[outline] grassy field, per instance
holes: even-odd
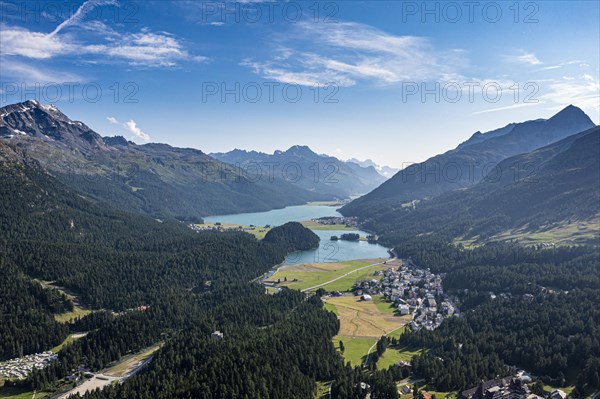
[[[18,388],[6,387],[0,387],[0,398],[5,399],[30,399],[34,398],[34,392],[23,389]],[[41,391],[35,393],[35,399],[40,399],[49,398],[52,394],[49,392]]]
[[[576,386],[560,387],[555,387],[548,385],[544,384],[543,389],[549,393],[553,390],[555,389],[559,389],[566,393],[569,397]]]
[[[373,302],[379,311],[385,314],[395,315],[396,310],[390,302],[386,301],[383,295],[375,295],[371,298],[373,298]]]
[[[319,381],[317,381],[317,389],[315,397],[315,399],[328,399],[329,395],[329,393],[330,381],[323,382]]]
[[[323,286],[322,288],[329,292],[334,291],[350,291],[352,287],[357,281],[361,281],[375,279],[379,280],[380,278],[373,275],[374,272],[378,270],[384,270],[388,267],[381,265],[377,265],[353,273],[329,284]]]
[[[356,230],[356,228],[348,227],[346,225],[342,224],[324,225],[311,220],[312,221],[305,221],[301,222],[304,226],[310,229],[315,230],[348,230],[348,231],[352,230]]]
[[[339,335],[333,338],[333,342],[337,350],[339,351],[339,342],[342,341],[345,348],[343,355],[345,362],[350,362],[352,366],[358,366],[362,364],[365,356],[369,350],[377,340],[376,338],[364,338],[340,336]]]
[[[387,312],[381,312],[373,301],[362,301],[354,296],[344,296],[342,297],[332,297],[325,300],[327,304],[334,305],[337,309],[341,323],[339,335],[354,337],[371,337],[378,338],[391,332],[407,324],[410,320],[410,316],[397,317]]]
[[[268,287],[266,288],[267,294],[273,295],[279,292],[280,291],[276,288],[270,287]]]
[[[536,232],[529,232],[522,230],[509,231],[494,237],[501,240],[510,239],[517,239],[522,243],[526,245],[547,242],[551,242],[564,245],[570,245],[588,242],[597,239],[600,233],[600,217],[594,220],[567,224],[549,228],[545,230]]]
[[[33,280],[40,283],[44,288],[51,289],[55,289],[66,296],[73,303],[74,307],[73,311],[54,315],[55,320],[61,323],[67,323],[79,317],[83,317],[92,312],[92,310],[88,309],[80,303],[78,296],[74,293],[64,288],[55,285],[51,282],[38,280]]]
[[[536,232],[530,232],[525,229],[516,229],[504,232],[496,235],[486,241],[497,240],[506,240],[517,239],[522,245],[530,245],[542,243],[554,243],[558,245],[569,245],[589,243],[591,241],[596,241],[600,235],[600,218],[587,221],[570,223],[565,223],[558,226],[547,227],[546,229],[542,228]],[[455,240],[455,243],[461,243],[467,247],[472,247],[481,244],[476,238],[473,239],[462,239]]]
[[[82,308],[77,305],[75,305],[73,311],[55,315],[55,320],[61,323],[67,323],[79,317],[83,317],[92,312],[91,310]]]
[[[336,306],[332,304],[326,303],[324,303],[324,306],[325,310],[329,311],[333,313],[337,316],[339,317],[339,313],[337,310]]]
[[[386,369],[400,361],[410,362],[412,357],[421,353],[421,350],[419,349],[402,348],[398,350],[392,348],[388,348],[383,355],[382,355],[377,363],[377,369]]]
[[[78,333],[76,334],[70,334],[63,342],[51,349],[52,352],[58,353],[63,347],[71,344],[76,340],[84,337],[87,334]]]
[[[264,282],[268,284],[274,284],[300,290],[316,286],[340,277],[348,273],[349,275],[322,287],[329,291],[348,291],[357,280],[376,278],[372,274],[378,270],[384,270],[391,266],[391,262],[387,265],[376,265],[360,270],[356,270],[369,265],[385,261],[385,258],[381,258],[330,263],[314,263],[284,266],[277,270],[275,274]]]
[[[344,344],[345,350],[343,354],[345,361],[349,361],[353,365],[360,365],[369,351],[382,335],[399,336],[404,330],[404,325],[410,321],[410,316],[394,316],[394,309],[379,296],[374,296],[374,301],[360,301],[356,296],[326,297],[325,302],[326,309],[331,310],[333,306],[340,321],[340,331],[333,341],[338,351],[340,339]],[[391,365],[402,359],[394,360],[397,356],[390,351],[387,362]]]

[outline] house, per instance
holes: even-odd
[[[464,391],[459,394],[458,399],[526,399],[530,394],[529,387],[518,378],[505,378],[503,379],[498,379],[483,381],[476,387]],[[555,399],[566,399],[564,398],[552,398]]]
[[[409,306],[404,304],[399,304],[397,308],[400,315],[406,315],[410,313],[410,311]]]
[[[434,308],[438,305],[433,297],[428,297],[426,301],[427,303],[426,305],[431,308]]]
[[[550,394],[549,398],[552,399],[566,399],[567,396],[565,392],[559,389],[554,389]]]
[[[402,386],[400,391],[402,395],[403,394],[407,394],[411,393],[412,389],[411,388],[409,384]]]

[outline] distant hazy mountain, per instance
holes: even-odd
[[[387,178],[390,178],[397,173],[399,169],[392,168],[388,166],[382,166],[378,165],[370,159],[364,161],[360,161],[355,158],[351,158],[346,162],[357,164],[362,167],[368,167],[372,166],[376,169],[378,173]]]
[[[253,151],[248,151],[236,149],[226,153],[213,153],[212,156],[221,161],[240,166],[249,170],[260,171],[263,175],[278,181],[285,181],[290,182],[304,189],[323,195],[343,199],[352,195],[363,194],[373,189],[386,180],[373,166],[363,167],[354,163],[348,163],[327,155],[320,155],[312,151],[309,147],[296,145],[285,151],[276,151],[272,154]]]
[[[485,240],[491,237],[500,238],[502,233],[518,232],[525,233],[548,231],[564,228],[572,230],[571,234],[573,241],[594,240],[589,237],[577,237],[584,222],[597,223],[600,213],[600,127],[595,127],[533,151],[508,158],[499,163],[495,172],[470,188],[451,191],[430,200],[421,201],[413,207],[388,208],[369,221],[367,226],[389,236],[397,234],[417,234],[434,232],[452,238],[463,238]],[[597,226],[595,240],[599,239]]]
[[[163,144],[137,145],[121,137],[103,138],[81,122],[71,120],[55,107],[42,105],[34,100],[0,108],[0,138],[21,148],[62,182],[97,200],[110,202],[123,210],[140,212],[158,218],[176,218],[184,220],[193,220],[205,215],[242,212],[261,211],[327,198],[284,181],[257,180],[248,176],[241,170],[219,161],[195,149],[176,148]]]
[[[547,120],[541,119],[519,123],[514,123],[487,133],[475,133],[471,138],[454,149],[431,158],[422,163],[412,165],[404,169],[370,193],[353,201],[341,209],[344,214],[357,216],[370,217],[375,213],[385,212],[386,208],[393,207],[415,200],[434,197],[451,190],[469,187],[475,184],[488,174],[493,172],[500,161],[509,157],[534,150],[595,126],[588,116],[580,108],[569,106]]]

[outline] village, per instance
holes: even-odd
[[[20,380],[25,378],[35,369],[43,369],[58,358],[58,355],[50,351],[46,351],[46,352],[30,355],[19,358],[13,359],[0,363],[0,376],[9,379],[16,379]]]
[[[453,315],[458,314],[458,310],[451,300],[443,291],[441,276],[433,273],[428,269],[419,268],[408,260],[406,265],[375,272],[373,277],[381,277],[365,281],[361,281],[354,284],[352,291],[355,295],[360,296],[365,300],[370,300],[372,295],[383,295],[386,300],[392,303],[398,315],[407,315],[412,314],[412,320],[409,325],[411,329],[416,331],[421,329],[432,330],[440,326],[444,319]]]
[[[355,217],[331,216],[329,217],[324,217],[313,219],[311,220],[316,223],[324,226],[328,226],[343,225],[349,228],[359,229],[358,218]]]
[[[205,224],[190,224],[189,227],[193,230],[198,232],[203,231],[216,231],[220,232],[227,231],[240,231],[247,232],[251,233],[256,231],[260,233],[264,233],[272,227],[269,225],[262,227],[258,227],[253,225],[247,226],[229,225],[225,225],[221,223],[217,222],[213,224],[209,223]]]

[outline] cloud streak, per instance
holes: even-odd
[[[75,13],[56,27],[55,30],[48,35],[49,37],[53,37],[66,27],[79,23],[85,15],[95,7],[98,7],[104,5],[116,5],[118,1],[114,0],[88,0],[79,7]]]
[[[440,79],[454,74],[456,65],[461,63],[462,50],[452,50],[445,52],[436,50],[427,38],[412,36],[400,36],[392,35],[367,25],[353,22],[342,22],[334,24],[323,24],[299,23],[293,32],[285,38],[278,37],[273,56],[267,60],[259,61],[252,59],[244,59],[241,64],[250,68],[256,73],[266,78],[286,83],[295,83],[303,85],[322,85],[334,83],[340,86],[352,86],[361,81],[370,81],[380,85],[388,85],[410,80]],[[311,51],[299,50],[311,47]]]
[[[175,67],[182,61],[195,62],[204,62],[208,58],[190,54],[178,39],[166,32],[155,33],[146,28],[136,32],[118,32],[98,21],[82,23],[82,19],[96,6],[116,4],[115,0],[89,0],[79,7],[75,13],[56,27],[51,33],[36,32],[25,28],[6,26],[0,26],[0,34],[2,38],[2,52],[3,62],[6,57],[19,57],[37,60],[46,60],[64,57],[76,57],[88,62],[105,63],[118,61],[125,62],[132,66],[153,67]],[[97,37],[95,43],[85,43],[78,40],[73,32],[67,33],[63,32],[69,27],[77,27]]]
[[[521,53],[517,55],[513,55],[508,57],[509,60],[513,62],[530,65],[534,66],[543,64],[537,57],[534,53],[528,53],[522,50],[521,49]]]

